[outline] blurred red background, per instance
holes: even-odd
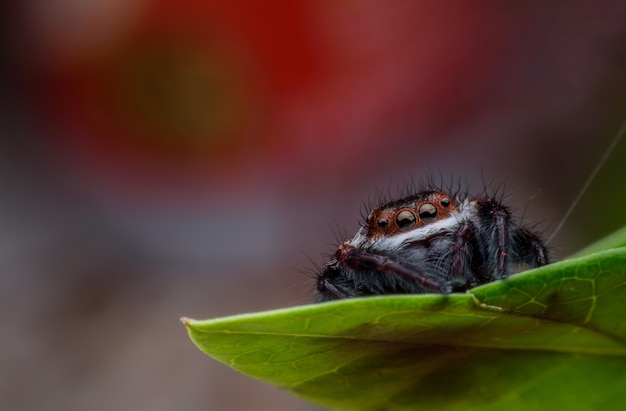
[[[199,409],[315,409],[278,390],[239,375],[204,356],[191,344],[177,318],[183,315],[201,318],[308,303],[312,294],[313,261],[321,265],[333,247],[335,225],[351,235],[357,228],[362,204],[431,171],[456,176],[479,193],[484,180],[506,183],[512,208],[549,233],[569,205],[626,115],[626,5],[619,1],[548,3],[368,1],[252,1],[146,0],[55,1],[28,0],[12,6],[8,41],[0,159],[0,252],[5,274],[0,278],[4,319],[1,401],[3,409]],[[623,160],[626,150],[623,142],[552,246],[558,258],[623,225]]]

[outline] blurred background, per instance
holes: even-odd
[[[402,0],[323,1],[93,0],[26,0],[12,4],[4,29],[5,65],[0,117],[0,308],[3,330],[0,334],[0,408],[9,410],[249,410],[316,410],[286,393],[243,376],[203,355],[190,341],[178,317],[206,318],[310,303],[313,292],[312,275],[336,246],[336,233],[354,234],[364,205],[375,201],[377,192],[394,193],[430,172],[455,177],[477,194],[485,182],[506,183],[507,202],[527,222],[550,235],[626,117],[626,5],[623,1],[517,2],[426,2]],[[577,209],[550,245],[558,259],[626,224],[624,212],[626,140],[617,149]]]

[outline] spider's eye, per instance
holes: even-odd
[[[384,229],[386,229],[388,225],[388,220],[385,218],[380,218],[377,222],[379,228]]]
[[[448,207],[450,204],[450,198],[446,197],[443,197],[440,202],[440,204],[444,207]]]
[[[437,217],[437,210],[435,206],[429,203],[424,203],[426,204],[422,204],[419,208],[419,216],[422,221],[426,222],[430,222],[434,221]]]
[[[402,230],[409,230],[414,227],[416,222],[416,218],[415,214],[411,211],[407,210],[403,210],[398,213],[396,217],[396,223],[398,227]]]

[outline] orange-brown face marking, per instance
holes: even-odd
[[[368,218],[368,226],[367,237],[373,238],[384,235],[389,236],[396,235],[446,218],[453,212],[457,211],[458,207],[453,201],[451,197],[441,192],[435,191],[430,191],[389,203],[373,210]]]

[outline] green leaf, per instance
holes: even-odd
[[[192,340],[208,355],[245,374],[285,389],[306,400],[330,409],[343,410],[465,409],[470,410],[584,409],[621,410],[626,406],[626,248],[618,248],[553,264],[476,288],[465,294],[368,297],[203,321],[183,319]]]

